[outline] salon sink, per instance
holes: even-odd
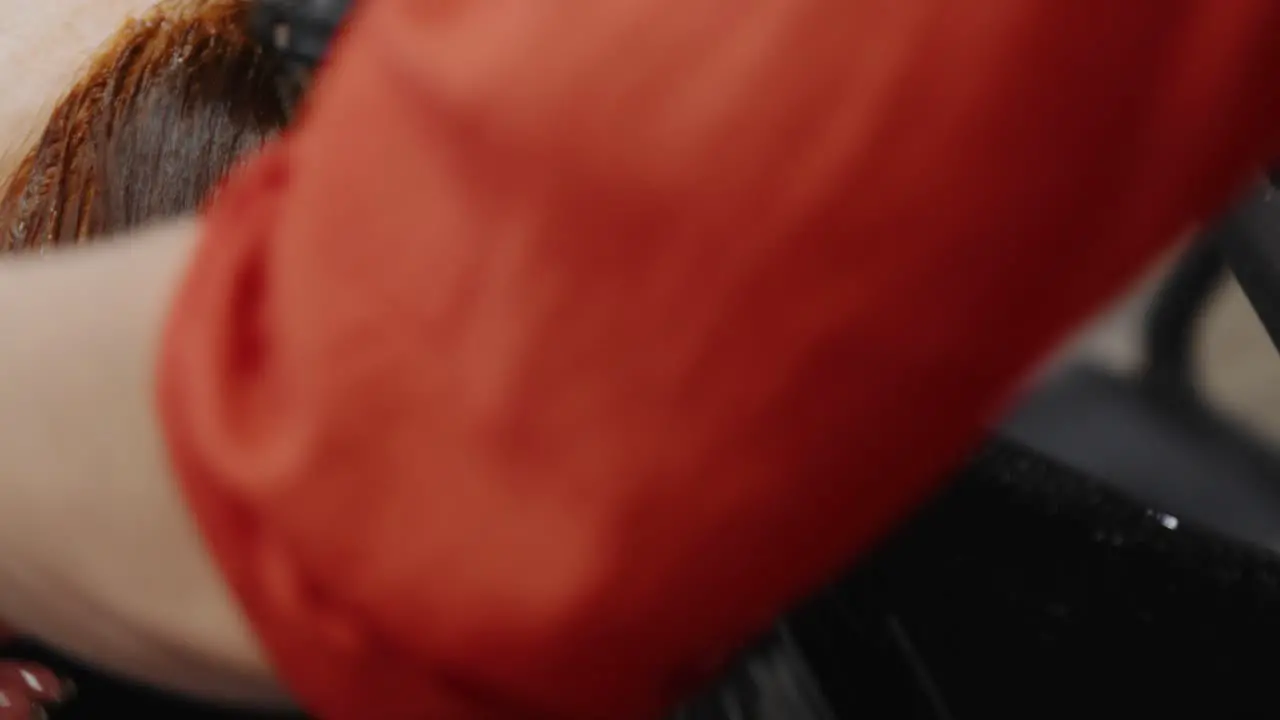
[[[1265,441],[1194,399],[1182,401],[1133,379],[1084,364],[1068,369],[1042,386],[1019,407],[1002,428],[1006,435],[1076,470],[1110,484],[1134,498],[1171,515],[1187,519],[1245,541],[1280,550],[1280,457]]]

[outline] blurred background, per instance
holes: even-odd
[[[1270,341],[1258,317],[1234,279],[1229,277],[1205,305],[1193,358],[1201,388],[1207,400],[1246,427],[1267,438],[1280,442],[1280,357]],[[1144,361],[1142,338],[1143,322],[1160,282],[1165,279],[1174,260],[1170,258],[1079,335],[1046,372],[1050,373],[1072,363],[1085,362],[1100,365],[1118,373],[1137,373]]]

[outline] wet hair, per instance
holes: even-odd
[[[0,252],[40,250],[134,228],[145,222],[197,212],[236,162],[286,126],[297,100],[297,90],[281,81],[281,59],[249,38],[249,0],[163,0],[147,13],[126,23],[106,44],[55,107],[47,123],[0,188]]]

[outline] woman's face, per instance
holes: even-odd
[[[0,68],[4,68],[5,81],[0,92],[0,158],[10,155],[39,128],[55,100],[66,89],[97,47],[129,16],[143,12],[154,4],[155,0],[0,0]]]

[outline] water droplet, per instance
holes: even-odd
[[[23,679],[27,684],[28,686],[37,691],[43,691],[44,689],[38,677],[34,674],[27,670],[21,670],[20,673]]]
[[[1154,518],[1164,527],[1170,530],[1176,530],[1180,525],[1180,520],[1176,517],[1168,514],[1155,511],[1148,511],[1148,515]]]

